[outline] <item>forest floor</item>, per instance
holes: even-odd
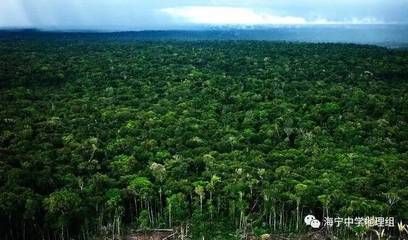
[[[141,232],[132,234],[127,236],[125,239],[128,240],[164,240],[164,239],[168,240],[173,239],[172,236],[174,236],[174,232],[170,231],[161,231],[159,230],[157,231]]]
[[[257,239],[264,240],[326,240],[331,239],[331,238],[319,232],[314,232],[310,233],[301,235],[292,235],[290,236],[278,234],[272,235],[268,235],[266,234],[261,237],[251,236],[247,236],[246,240],[259,240]],[[153,231],[149,232],[142,233],[136,233],[129,235],[124,239],[128,240],[164,240],[177,239],[177,238],[174,234],[174,233],[167,231]]]

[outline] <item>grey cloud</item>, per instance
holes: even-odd
[[[279,0],[270,1],[262,0],[245,1],[241,0],[213,0],[209,1],[199,0],[169,0],[165,1],[155,0],[146,1],[132,0],[72,0],[68,1],[50,0],[0,0],[0,27],[27,26],[37,27],[70,28],[127,29],[131,30],[138,29],[165,29],[174,28],[181,25],[191,24],[189,18],[175,17],[168,13],[161,11],[161,9],[180,9],[191,6],[224,7],[247,9],[257,13],[262,12],[264,18],[272,19],[272,17],[278,18],[303,19],[310,21],[314,19],[323,19],[329,22],[346,22],[355,19],[370,19],[387,23],[408,23],[408,0],[333,0],[329,1],[323,0],[299,0],[295,1]]]

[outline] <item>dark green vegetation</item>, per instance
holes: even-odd
[[[407,127],[408,105],[408,52],[369,46],[325,44],[299,44],[255,42],[141,42],[51,38],[47,40],[1,40],[0,45],[0,239],[90,239],[97,235],[114,236],[130,228],[179,227],[188,225],[194,238],[218,239],[233,239],[229,233],[304,232],[303,216],[313,212],[320,220],[324,216],[393,216],[397,219],[408,220],[408,131]]]

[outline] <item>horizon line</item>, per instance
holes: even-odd
[[[204,25],[187,25],[168,28],[149,28],[141,29],[115,26],[109,27],[85,26],[87,27],[58,27],[48,26],[38,27],[8,26],[0,27],[0,31],[26,31],[49,32],[98,32],[102,33],[129,32],[153,32],[158,31],[162,32],[169,31],[199,31],[222,30],[230,29],[231,30],[263,30],[277,28],[304,27],[340,27],[377,26],[408,26],[408,22],[393,22],[391,23],[321,23],[299,24],[256,24],[252,25],[234,24],[214,25],[208,24]]]

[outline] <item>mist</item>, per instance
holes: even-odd
[[[155,0],[149,1],[120,0],[116,1],[102,0],[81,0],[63,1],[41,0],[2,0],[0,4],[0,28],[11,28],[16,27],[66,30],[70,29],[121,30],[163,30],[189,28],[205,25],[270,25],[279,24],[283,25],[300,24],[402,24],[408,23],[408,0],[402,0],[389,1],[383,0],[365,0],[355,1],[347,0],[343,1],[337,0],[332,1],[312,0],[285,1],[281,0],[273,1],[256,0],[252,1],[236,1],[220,0],[206,1],[176,0],[162,1]]]

